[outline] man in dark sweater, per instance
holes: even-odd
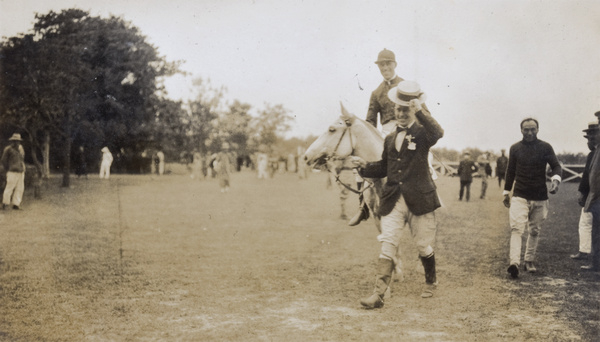
[[[556,194],[561,180],[561,167],[551,145],[537,138],[539,127],[538,120],[531,118],[527,118],[522,121],[520,126],[523,137],[522,141],[516,143],[510,147],[505,187],[503,192],[504,198],[503,203],[509,209],[509,220],[511,228],[510,251],[510,264],[508,271],[512,278],[518,278],[522,243],[521,239],[527,228],[528,234],[524,259],[524,270],[532,273],[536,272],[534,261],[542,224],[546,219],[548,211],[548,190],[546,184],[546,164],[551,165],[551,181],[550,194]],[[513,189],[513,195],[511,200],[510,193]]]

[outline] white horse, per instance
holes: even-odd
[[[342,166],[349,156],[358,156],[368,162],[379,161],[382,156],[384,144],[384,137],[374,126],[350,113],[341,105],[342,115],[320,136],[309,147],[304,156],[307,165],[316,168],[325,167],[331,172],[337,173],[334,168]],[[355,193],[363,192],[364,197],[372,217],[379,232],[381,232],[380,217],[378,213],[379,203],[385,179],[367,179],[365,187],[359,191],[351,189]],[[400,260],[396,266],[396,277],[402,279],[402,274]],[[349,188],[349,184],[341,184]],[[348,168],[353,167],[348,164]]]

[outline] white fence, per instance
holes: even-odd
[[[582,176],[583,171],[586,165],[582,164],[565,164],[561,163],[562,171],[562,182],[575,181],[580,181]],[[459,162],[441,161],[435,158],[432,164],[433,168],[440,174],[445,175],[456,175]],[[496,177],[495,176],[495,163],[491,163],[492,171],[492,176]]]

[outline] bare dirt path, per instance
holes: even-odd
[[[49,195],[42,201],[29,203],[23,212],[2,213],[0,219],[4,230],[1,245],[0,340],[122,341],[381,341],[588,341],[598,329],[598,317],[591,311],[585,323],[572,316],[579,299],[599,301],[593,278],[584,275],[573,278],[552,268],[553,263],[540,264],[539,275],[524,275],[517,281],[508,278],[505,270],[508,248],[507,212],[500,203],[500,190],[490,185],[489,199],[479,201],[477,183],[473,184],[474,199],[469,203],[456,201],[457,179],[442,177],[438,182],[444,206],[437,214],[440,221],[437,253],[440,287],[434,298],[425,300],[419,296],[423,280],[412,242],[403,243],[405,279],[393,284],[393,295],[381,310],[363,310],[357,300],[371,291],[378,248],[375,228],[370,221],[353,228],[340,221],[338,192],[325,189],[325,175],[315,173],[307,180],[299,180],[294,174],[277,174],[274,179],[259,181],[249,172],[233,174],[231,193],[221,194],[215,180],[193,181],[184,176],[116,176],[110,182],[75,180],[73,189]],[[554,260],[556,247],[539,249],[543,260]],[[353,209],[357,200],[352,196],[347,203]],[[575,187],[564,186],[560,191],[573,192]],[[568,248],[577,242],[571,235]]]

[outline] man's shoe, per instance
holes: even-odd
[[[354,215],[350,221],[348,223],[349,226],[355,226],[359,224],[362,221],[368,218],[368,213],[367,209],[364,208],[366,207],[361,207],[358,213]]]
[[[600,267],[597,267],[593,265],[583,265],[582,267],[581,265],[581,270],[587,271],[591,271],[596,272],[600,271]]]
[[[382,298],[377,293],[373,293],[370,297],[364,298],[360,300],[361,305],[366,308],[369,309],[380,308],[384,306],[384,302]]]
[[[340,217],[341,220],[347,220],[347,215],[345,214],[341,214]]]
[[[437,287],[437,282],[432,284],[427,283],[424,288],[422,294],[421,292],[421,297],[424,298],[429,298],[433,297],[436,291]]]
[[[9,205],[5,204],[2,204],[2,209],[5,210],[9,209]]]
[[[11,207],[15,210],[19,210],[22,208],[18,207],[20,206],[14,205]]]
[[[507,271],[511,276],[514,279],[518,278],[519,272],[518,265],[514,264],[512,264],[508,267]]]
[[[578,260],[587,260],[590,254],[582,252],[578,252],[577,254],[571,255],[570,256],[571,259]]]
[[[528,273],[533,273],[537,272],[537,270],[534,265],[533,262],[525,262],[524,265],[524,270],[530,272]]]

